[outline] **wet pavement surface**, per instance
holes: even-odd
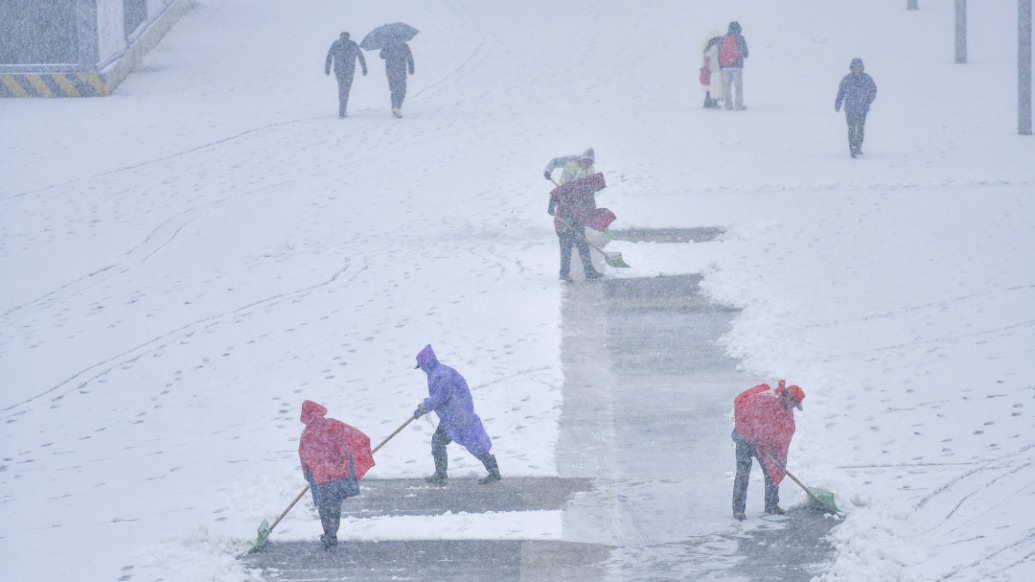
[[[316,542],[270,542],[263,551],[245,557],[251,567],[261,568],[266,580],[760,580],[809,581],[834,554],[824,537],[837,521],[804,508],[791,508],[786,516],[761,516],[761,476],[756,467],[749,491],[747,522],[733,521],[730,508],[734,459],[730,440],[732,397],[758,380],[743,376],[715,340],[725,333],[736,311],[709,303],[699,292],[697,275],[641,279],[609,279],[571,284],[564,289],[562,358],[565,379],[560,433],[556,449],[557,478],[509,478],[488,487],[469,479],[450,480],[445,487],[430,486],[421,480],[364,480],[363,495],[344,504],[343,516],[364,517],[545,510],[563,511],[563,541],[440,540],[348,542],[328,552]],[[793,482],[780,487],[786,505]],[[665,235],[692,236],[683,231]]]

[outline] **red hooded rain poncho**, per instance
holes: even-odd
[[[352,457],[357,481],[375,464],[372,456],[369,437],[362,432],[338,420],[325,418],[328,409],[319,404],[306,400],[302,407],[301,420],[306,426],[300,438],[299,453],[303,472],[308,471],[318,485],[337,480],[345,480],[349,478],[349,457]]]
[[[795,430],[794,413],[785,406],[782,396],[783,381],[775,390],[767,384],[761,384],[743,392],[736,397],[734,403],[735,430],[746,441],[754,445],[758,449],[774,485],[780,485],[785,472],[760,453],[763,451],[775,458],[781,465],[786,466],[788,449]]]

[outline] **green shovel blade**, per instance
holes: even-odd
[[[249,549],[248,553],[252,553],[258,550],[267,540],[271,532],[268,522],[265,518],[258,528],[258,536]]]
[[[812,504],[823,510],[834,513],[841,513],[835,502],[835,497],[833,493],[826,490],[815,488],[810,488],[812,495],[811,500]]]
[[[626,264],[620,252],[605,252],[604,257],[607,264],[612,267],[619,268],[629,268],[630,266]]]

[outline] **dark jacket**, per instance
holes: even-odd
[[[336,75],[350,74],[354,74],[355,68],[355,60],[359,60],[363,74],[367,74],[367,66],[362,52],[356,43],[352,41],[343,41],[340,39],[333,42],[327,54],[325,65],[325,74],[329,74],[331,69],[332,61],[333,61]]]
[[[867,113],[870,105],[875,100],[877,93],[877,87],[871,76],[863,72],[858,74],[850,73],[841,80],[835,103],[835,111],[839,111],[843,102],[846,114],[862,114]]]
[[[395,44],[380,50],[379,56],[386,61],[386,71],[389,77],[399,76],[406,77],[407,67],[410,75],[414,74],[414,63],[411,51],[406,43]]]
[[[743,59],[749,57],[749,52],[745,38],[740,33],[730,33],[721,37],[721,42],[719,42],[720,60],[720,68],[743,68],[744,64]],[[739,54],[739,57],[732,63],[724,64],[722,61],[722,46],[728,37],[734,37]]]

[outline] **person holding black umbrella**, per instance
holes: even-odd
[[[328,52],[325,63],[325,74],[329,76],[333,62],[339,90],[339,119],[345,119],[347,105],[352,82],[354,77],[356,59],[360,63],[363,75],[367,76],[367,66],[362,52],[357,44],[350,40],[349,32],[342,32],[339,40],[333,42]]]
[[[401,118],[401,106],[406,95],[407,81],[407,68],[409,76],[414,74],[414,62],[411,50],[405,41],[384,47],[380,51],[380,58],[384,59],[386,64],[386,71],[391,97],[392,114],[397,118]]]
[[[359,45],[362,49],[370,51],[379,50],[381,59],[386,61],[386,70],[391,96],[392,113],[397,118],[401,117],[401,107],[406,94],[407,74],[412,75],[415,71],[412,53],[407,43],[419,32],[416,28],[401,22],[396,22],[377,27],[365,36]]]

